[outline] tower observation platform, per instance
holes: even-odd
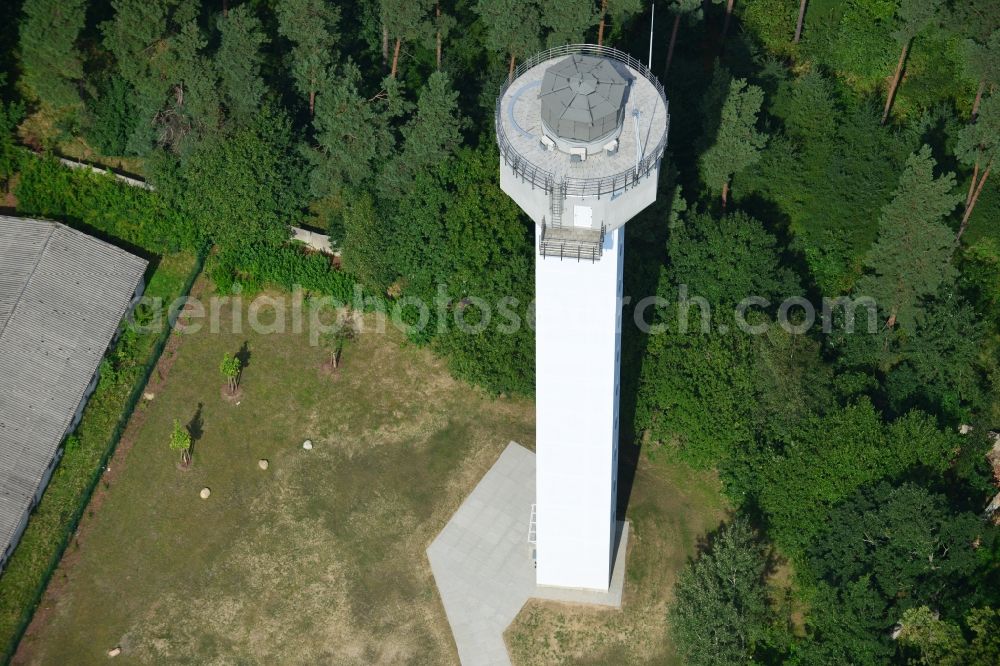
[[[501,156],[501,186],[539,226],[541,256],[599,261],[607,235],[655,200],[659,166],[666,146],[669,120],[668,102],[662,85],[643,63],[618,50],[594,45],[570,45],[547,50],[523,62],[500,91],[495,108],[496,135]]]

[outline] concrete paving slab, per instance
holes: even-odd
[[[611,584],[607,592],[537,586],[528,535],[528,525],[535,496],[535,454],[512,441],[426,551],[463,666],[490,666],[511,664],[502,634],[531,597],[561,602],[621,607],[629,524],[619,523],[619,537]]]

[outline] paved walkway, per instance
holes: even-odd
[[[535,496],[535,454],[512,441],[426,551],[452,630],[463,666],[511,664],[502,634],[529,598],[534,597],[574,603],[620,606],[624,576],[624,557],[616,557],[611,588],[607,593],[556,588],[539,588],[535,583],[535,570],[528,541],[528,531],[531,507]],[[620,552],[627,543],[627,524],[623,524]]]

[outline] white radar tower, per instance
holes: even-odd
[[[500,91],[495,114],[502,188],[536,224],[536,524],[536,584],[607,591],[615,558],[622,307],[624,224],[655,200],[660,164],[666,145],[669,120],[668,105],[662,85],[643,63],[615,49],[591,45],[572,45],[544,51],[521,64]]]

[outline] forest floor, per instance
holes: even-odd
[[[510,440],[534,447],[534,412],[531,400],[493,397],[451,378],[443,362],[428,351],[406,344],[392,327],[379,334],[371,324],[344,353],[342,368],[332,375],[323,371],[324,350],[308,345],[308,334],[229,333],[230,308],[222,307],[222,333],[183,334],[169,346],[151,399],[142,400],[130,446],[120,448],[99,503],[93,504],[61,564],[16,657],[14,663],[107,663],[107,650],[122,647],[121,663],[392,663],[455,664],[458,658],[424,550]],[[724,513],[717,482],[710,476],[642,458],[627,515],[633,524],[623,611],[529,603],[507,634],[516,663],[662,663],[672,655],[666,636],[666,604],[674,578],[703,535],[717,526]],[[248,350],[239,405],[224,399],[218,367],[223,354]],[[175,418],[193,431],[193,468],[181,472],[167,442]],[[212,489],[209,499],[198,498],[203,487]]]

